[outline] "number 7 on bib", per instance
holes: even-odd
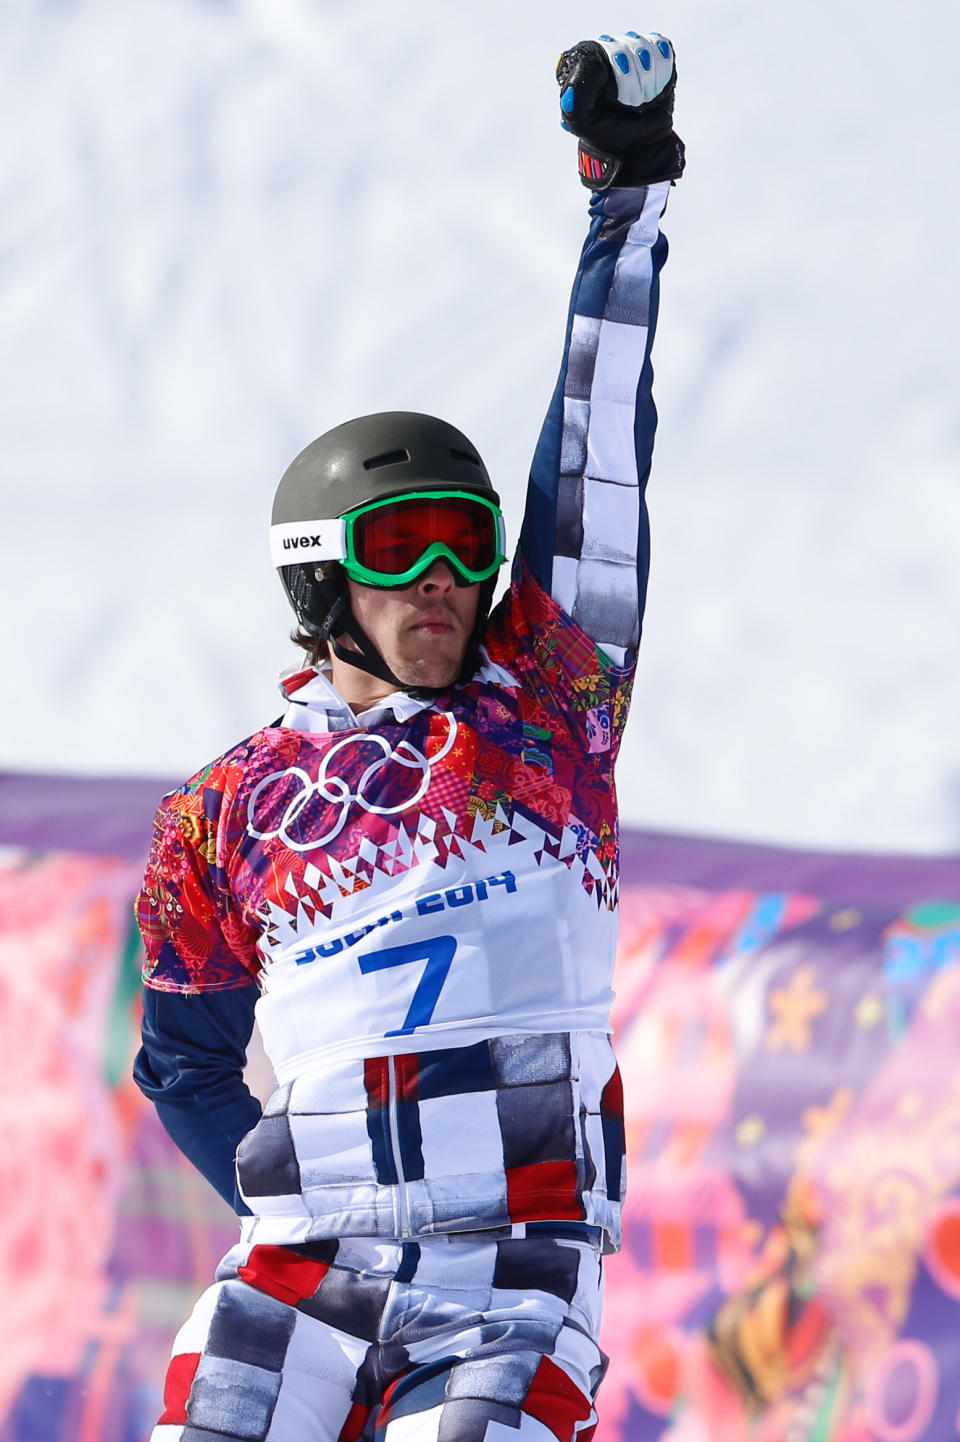
[[[431,1020],[457,947],[457,940],[451,936],[441,936],[432,939],[369,953],[358,957],[361,972],[365,975],[388,968],[421,962],[426,964],[401,1027],[385,1032],[385,1037],[411,1035],[418,1026],[427,1025]]]

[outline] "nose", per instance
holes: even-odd
[[[416,583],[418,592],[425,597],[449,594],[454,590],[455,582],[453,573],[446,561],[438,558],[418,579]]]

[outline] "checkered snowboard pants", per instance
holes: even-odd
[[[565,1232],[562,1224],[526,1224],[496,1233],[438,1237],[414,1243],[340,1239],[287,1248],[245,1244],[230,1251],[176,1339],[165,1388],[165,1409],[150,1442],[525,1442],[587,1442],[597,1424],[593,1401],[606,1364],[597,1344],[602,1288],[599,1242]]]

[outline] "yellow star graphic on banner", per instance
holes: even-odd
[[[882,1020],[884,1015],[884,1007],[881,998],[874,993],[867,993],[856,1006],[855,1013],[858,1025],[865,1030],[874,1026]]]
[[[742,1120],[735,1131],[735,1137],[738,1144],[742,1146],[751,1146],[760,1141],[766,1130],[765,1122],[759,1115],[752,1115]]]
[[[829,999],[827,993],[815,987],[815,968],[808,963],[798,967],[787,986],[772,989],[768,997],[768,1006],[776,1019],[767,1035],[765,1044],[767,1050],[776,1051],[788,1048],[797,1052],[809,1051],[812,1039],[812,1021],[826,1009]]]

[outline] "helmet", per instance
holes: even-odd
[[[496,506],[500,503],[478,451],[461,431],[439,418],[412,412],[385,412],[357,418],[332,429],[306,447],[284,472],[274,499],[271,526],[271,548],[284,590],[303,628],[322,639],[330,639],[336,653],[345,660],[401,686],[350,613],[344,575],[319,566],[320,560],[339,553],[331,546],[341,518],[360,507],[413,493],[457,491],[476,494]],[[465,670],[476,665],[476,648],[483,630],[495,586],[495,576],[482,582],[477,621],[465,658]],[[346,630],[361,648],[359,652],[340,650],[335,638]]]

